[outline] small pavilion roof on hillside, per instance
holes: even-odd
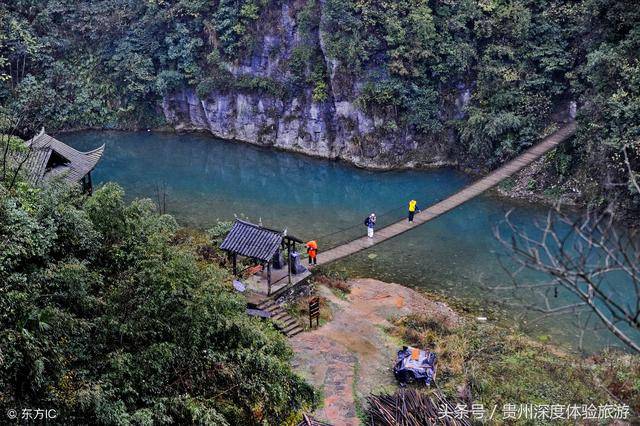
[[[237,219],[232,228],[222,243],[220,247],[223,250],[238,254],[242,256],[253,258],[265,262],[271,261],[281,244],[283,239],[283,233],[256,225],[252,223]]]
[[[220,246],[220,249],[243,256],[253,258],[265,262],[270,262],[281,245],[284,240],[301,243],[301,240],[291,235],[287,235],[286,231],[279,231],[263,227],[260,225],[238,219],[237,218],[230,231]]]
[[[287,251],[287,275],[291,284],[292,264],[292,254],[295,250],[296,243],[303,243],[300,239],[288,234],[286,230],[278,231],[245,221],[236,219],[231,229],[219,247],[228,253],[233,266],[233,275],[238,276],[237,263],[237,257],[241,256],[255,260],[266,267],[267,296],[271,293],[272,277],[271,271],[272,263],[278,269],[283,269],[282,256],[275,257],[278,250]],[[259,281],[265,279],[264,275]]]
[[[29,150],[28,158],[24,166],[32,183],[36,183],[59,176],[70,182],[75,183],[80,181],[94,169],[103,154],[105,145],[88,152],[81,152],[46,134],[44,128],[39,134],[27,142],[27,146]]]

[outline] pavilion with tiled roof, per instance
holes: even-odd
[[[91,173],[104,153],[104,145],[89,152],[81,152],[46,134],[44,128],[39,134],[27,142],[28,156],[24,167],[28,174],[31,183],[36,184],[58,177],[72,183],[81,183],[83,190],[90,193],[92,189]]]
[[[244,220],[236,219],[231,229],[220,246],[220,249],[228,253],[232,261],[234,277],[238,275],[237,264],[237,257],[241,256],[250,259],[266,267],[267,296],[271,293],[272,278],[271,269],[275,259],[279,258],[278,252],[283,253],[286,249],[287,257],[287,271],[281,278],[287,277],[290,283],[292,273],[291,254],[295,251],[296,243],[302,244],[302,240],[290,235],[285,231],[279,231],[267,228]],[[285,269],[279,264],[278,269]]]

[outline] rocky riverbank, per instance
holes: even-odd
[[[514,330],[488,323],[479,323],[473,318],[460,314],[443,302],[432,300],[418,291],[396,284],[370,279],[355,279],[339,285],[319,285],[317,290],[325,306],[324,321],[319,328],[298,335],[290,341],[295,353],[294,368],[323,393],[324,403],[314,416],[336,425],[359,425],[366,415],[365,397],[372,393],[393,393],[397,386],[391,370],[396,351],[404,344],[434,347],[439,359],[437,381],[439,386],[450,398],[491,407],[496,406],[501,411],[504,404],[592,404],[596,406],[610,403],[629,405],[632,413],[640,411],[640,391],[636,383],[640,373],[640,359],[636,356],[607,352],[585,359],[564,352],[558,348],[535,341]]]
[[[294,337],[291,341],[295,354],[294,367],[311,383],[323,390],[324,404],[316,415],[336,425],[358,425],[361,412],[361,401],[372,392],[396,387],[391,367],[400,343],[385,331],[392,326],[391,319],[417,313],[430,316],[448,327],[457,327],[460,323],[460,317],[444,303],[431,301],[416,291],[397,284],[386,283],[372,279],[359,279],[348,282],[350,292],[343,297],[324,286],[319,286],[319,292],[330,308],[332,319],[320,328]]]
[[[342,159],[361,167],[384,169],[400,167],[420,167],[455,163],[457,145],[455,133],[449,128],[433,133],[416,132],[413,126],[406,124],[396,125],[396,112],[391,109],[373,110],[362,108],[358,101],[371,74],[386,72],[382,67],[357,76],[327,53],[323,8],[318,8],[318,26],[311,29],[299,22],[301,5],[296,2],[286,1],[272,6],[259,23],[255,33],[254,48],[235,64],[224,64],[225,82],[217,82],[212,75],[212,84],[178,90],[164,96],[162,107],[166,120],[177,129],[205,130],[220,138],[230,139],[333,159]],[[301,52],[309,52],[313,58],[317,58],[326,76],[317,82],[324,88],[320,97],[309,84],[292,90],[289,83],[297,77],[292,75],[291,64]],[[461,83],[458,87],[446,88],[446,101],[440,106],[439,115],[442,120],[461,118],[471,97],[471,87]],[[309,79],[309,65],[305,63],[304,78]]]
[[[485,173],[486,163],[468,151],[454,123],[465,119],[476,85],[473,75],[453,86],[445,85],[437,87],[441,100],[437,109],[438,120],[445,125],[429,130],[417,130],[415,123],[399,120],[395,108],[368,108],[361,102],[369,84],[387,72],[383,65],[369,64],[364,72],[357,73],[340,63],[327,49],[327,41],[325,8],[319,7],[313,11],[317,25],[311,26],[299,21],[307,16],[301,3],[286,1],[270,6],[257,23],[252,49],[246,51],[237,62],[221,64],[218,72],[209,76],[198,87],[186,86],[167,93],[162,100],[161,114],[172,128],[181,131],[195,130],[208,132],[216,137],[284,150],[322,158],[343,160],[360,167],[382,170],[452,166],[470,169],[480,175]],[[553,166],[541,161],[541,173],[549,175],[548,181],[531,183],[531,179],[515,179],[511,190],[503,186],[502,195],[535,201],[556,199],[560,195],[575,196],[569,185],[557,186]],[[551,121],[562,121],[575,114],[575,103],[560,102],[554,111],[549,111]],[[313,83],[310,63],[303,62],[301,71],[291,64],[298,62],[302,51],[307,62],[315,59],[323,70],[322,78]],[[324,88],[320,97],[314,88],[315,82]],[[298,85],[292,83],[302,78],[307,83]]]

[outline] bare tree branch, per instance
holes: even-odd
[[[629,157],[627,150],[630,148],[630,144],[628,144],[623,147],[623,154],[625,163],[629,176],[630,182],[635,189],[638,194],[640,194],[640,184],[636,175],[638,173],[633,170]],[[635,143],[636,147],[636,152],[638,149],[639,144],[640,146],[640,141]]]
[[[589,211],[577,219],[564,213],[557,206],[551,210],[542,223],[536,224],[536,232],[527,232],[513,223],[510,212],[505,215],[506,231],[496,227],[495,233],[498,240],[512,252],[515,268],[511,268],[512,284],[496,287],[499,291],[510,290],[521,295],[524,290],[534,296],[522,304],[531,310],[541,313],[543,318],[571,312],[586,311],[595,317],[624,344],[636,352],[640,352],[640,346],[633,334],[640,330],[640,236],[632,232],[621,231],[616,225],[612,213],[608,211],[601,212]],[[549,277],[551,281],[522,283],[518,276],[525,270],[537,271]],[[570,298],[558,299],[558,287],[567,290]]]

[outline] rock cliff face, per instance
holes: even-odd
[[[362,79],[354,76],[339,63],[329,57],[324,47],[322,31],[316,29],[313,34],[313,46],[309,46],[309,37],[301,36],[296,17],[295,1],[285,1],[276,9],[269,11],[269,19],[259,21],[254,50],[237,64],[227,66],[233,77],[255,77],[279,82],[286,86],[290,79],[288,63],[295,48],[310,47],[321,56],[328,76],[326,101],[314,102],[311,86],[280,97],[254,90],[213,90],[201,98],[193,88],[186,88],[164,97],[162,106],[166,120],[177,129],[190,130],[208,130],[215,136],[327,158],[345,160],[362,167],[375,168],[420,167],[435,165],[451,164],[456,155],[455,135],[451,130],[429,135],[419,135],[408,126],[389,126],[391,111],[376,112],[360,110],[356,102],[363,85]],[[440,110],[443,118],[460,118],[471,94],[469,88],[461,87]]]

